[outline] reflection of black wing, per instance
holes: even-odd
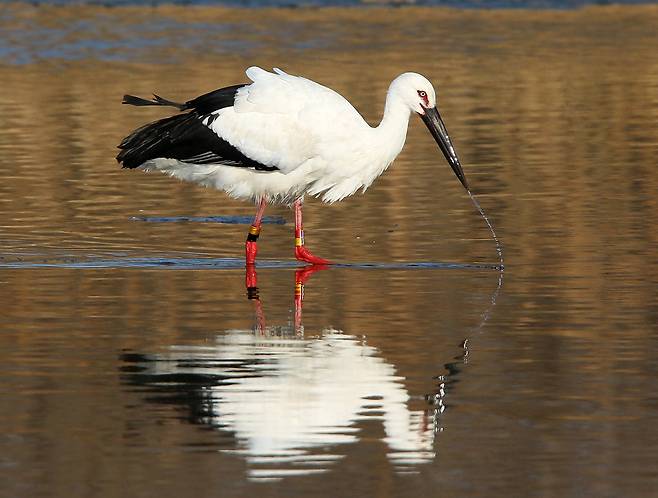
[[[172,106],[189,112],[162,119],[143,126],[134,131],[122,141],[118,147],[120,151],[116,159],[126,168],[133,169],[152,159],[161,158],[173,159],[194,164],[220,164],[239,167],[245,167],[263,171],[272,171],[278,168],[262,164],[249,158],[214,132],[208,127],[216,117],[213,112],[233,105],[236,93],[244,85],[238,85],[214,91],[191,100],[182,105],[157,96],[151,101],[128,95],[124,97],[124,103],[139,106]]]
[[[123,383],[142,388],[148,393],[148,402],[185,407],[190,411],[186,420],[195,424],[207,424],[214,425],[219,414],[215,412],[209,389],[215,386],[235,383],[236,377],[217,373],[216,364],[213,360],[185,359],[163,359],[155,356],[136,353],[123,353],[120,358],[124,364],[121,368]],[[257,375],[253,360],[231,360],[231,366],[244,372],[243,378]],[[158,368],[157,364],[162,364],[162,368]]]

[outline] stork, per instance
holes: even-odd
[[[178,114],[147,124],[135,130],[120,143],[117,160],[124,168],[159,171],[184,180],[225,191],[231,197],[256,202],[257,210],[247,236],[245,249],[247,266],[253,266],[256,260],[257,242],[266,205],[273,203],[292,205],[295,213],[295,255],[298,260],[314,264],[329,264],[327,260],[314,255],[306,248],[302,220],[302,203],[305,195],[318,196],[328,203],[339,201],[360,190],[365,191],[391,164],[403,148],[411,113],[417,113],[425,123],[460,182],[468,190],[468,185],[460,162],[436,105],[436,94],[429,80],[417,73],[407,72],[395,78],[388,89],[383,118],[378,126],[372,128],[348,101],[335,91],[308,79],[288,74],[278,68],[270,72],[251,66],[245,73],[252,83],[227,86],[182,103],[174,102],[155,95],[149,100],[129,95],[124,96],[123,103],[138,106],[170,106],[180,110]]]

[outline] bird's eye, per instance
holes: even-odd
[[[416,91],[421,98],[423,102],[426,107],[429,105],[429,100],[426,92],[421,90]]]

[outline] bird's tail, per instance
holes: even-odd
[[[145,125],[135,130],[123,140],[118,147],[120,151],[116,158],[124,168],[132,169],[138,167],[148,160],[162,157],[176,159],[183,157],[189,145],[190,136],[194,136],[194,131],[201,127],[207,132],[212,133],[198,119],[193,113],[180,113]]]
[[[188,108],[187,104],[178,103],[176,102],[170,101],[159,96],[154,94],[152,100],[148,100],[138,97],[131,95],[124,95],[122,102],[122,104],[126,104],[136,106],[168,106],[176,108],[180,110],[187,110]]]

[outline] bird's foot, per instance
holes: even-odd
[[[257,243],[254,241],[247,241],[245,244],[245,255],[246,265],[254,265],[256,260],[257,250]]]
[[[327,265],[332,263],[325,259],[316,256],[311,253],[306,247],[302,245],[303,246],[295,246],[295,256],[297,260],[302,261],[316,265]]]

